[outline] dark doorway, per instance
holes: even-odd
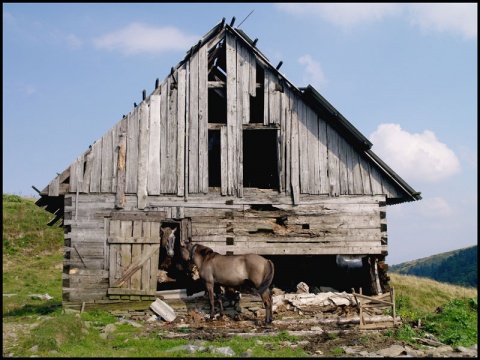
[[[277,142],[277,130],[265,130],[243,130],[243,186],[268,189],[278,189],[279,184],[278,173]]]

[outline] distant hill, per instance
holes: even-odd
[[[393,265],[389,267],[389,271],[396,273],[430,278],[437,281],[451,284],[469,287],[473,287],[477,288],[478,284],[478,250],[477,245],[453,251],[439,254],[428,257],[402,263],[397,265]]]

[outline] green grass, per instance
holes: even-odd
[[[137,328],[125,323],[118,324],[118,319],[108,313],[97,311],[74,314],[64,313],[61,308],[62,282],[63,229],[45,225],[53,216],[34,204],[35,200],[4,194],[3,199],[3,294],[16,294],[3,297],[3,327],[18,326],[28,328],[25,333],[20,332],[15,346],[8,349],[6,354],[12,354],[16,357],[29,357],[33,355],[41,357],[223,357],[225,356],[207,351],[192,354],[183,350],[169,351],[175,347],[188,344],[186,339],[167,339],[162,331],[145,332],[142,328]],[[454,347],[459,345],[470,346],[477,342],[477,290],[441,283],[428,279],[391,273],[391,284],[396,290],[397,313],[404,320],[404,324],[396,330],[391,330],[387,335],[415,344],[414,337],[422,337],[428,331],[441,341]],[[308,355],[300,346],[293,348],[287,344],[303,340],[284,331],[274,336],[244,339],[240,337],[218,338],[214,341],[207,341],[201,346],[218,348],[228,346],[239,356],[250,348],[252,357],[307,357]],[[104,329],[107,324],[116,324],[116,331],[105,339]],[[344,356],[343,348],[336,346],[329,351],[331,356]],[[47,294],[54,297],[50,300],[33,299],[29,294]],[[424,326],[419,329],[414,327],[419,319]],[[444,310],[438,314],[434,311],[440,306]],[[329,339],[336,340],[337,335],[332,333]],[[29,351],[34,346],[39,346],[36,352]]]

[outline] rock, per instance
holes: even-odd
[[[388,348],[379,350],[376,353],[381,356],[386,357],[395,357],[400,355],[406,352],[404,347],[399,345],[393,345]]]
[[[38,345],[36,345],[32,346],[29,350],[31,352],[38,352],[39,348]]]
[[[461,346],[460,346],[455,349],[456,351],[469,356],[476,357],[478,356],[477,344],[476,344],[469,348],[468,348]]]
[[[107,324],[104,329],[105,333],[112,333],[116,331],[116,326],[113,324]]]
[[[235,356],[236,354],[231,348],[227,346],[228,347],[214,348],[212,351],[212,353],[216,353],[221,354],[227,356]]]

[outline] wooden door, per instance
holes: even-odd
[[[110,219],[108,243],[109,247],[109,284],[108,295],[143,295],[154,296],[156,292],[159,255],[160,247],[160,231],[161,221],[151,221],[151,219],[135,219]]]

